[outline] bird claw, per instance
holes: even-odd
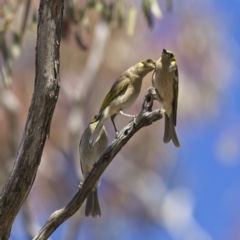
[[[79,189],[81,189],[83,185],[83,182],[80,182],[78,186]]]
[[[135,126],[136,124],[136,120],[137,116],[134,116],[132,120],[134,124]]]
[[[116,136],[116,139],[120,138],[119,137],[119,132],[117,131],[115,132]]]
[[[153,87],[149,87],[147,90],[148,94],[156,95],[156,89]]]
[[[163,114],[167,111],[163,108],[158,109],[160,110],[162,114]]]
[[[164,100],[159,94],[156,89],[157,88],[151,87],[149,89],[148,87],[148,92],[150,92],[153,96],[154,100],[156,100],[160,102],[163,102]]]

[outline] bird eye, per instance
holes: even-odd
[[[168,54],[170,58],[173,58],[173,54],[171,53]]]
[[[148,63],[152,63],[154,61],[152,59],[148,59],[147,62]]]

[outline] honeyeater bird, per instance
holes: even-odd
[[[131,67],[120,75],[116,80],[112,86],[109,92],[106,96],[102,104],[98,115],[97,115],[90,121],[93,123],[99,121],[90,139],[90,143],[94,144],[101,129],[107,119],[111,118],[116,134],[118,133],[117,129],[114,122],[114,119],[117,114],[121,114],[130,117],[134,118],[135,116],[123,113],[123,110],[127,109],[132,106],[135,101],[139,95],[141,89],[142,83],[143,78],[150,72],[155,68],[155,63],[151,58],[146,60],[142,61]]]
[[[104,126],[101,127],[99,134],[94,145],[93,145],[89,143],[89,139],[96,127],[98,123],[99,122],[93,122],[95,123],[90,123],[89,125],[85,130],[81,138],[79,146],[80,159],[80,163],[82,171],[83,177],[85,179],[91,171],[94,165],[99,159],[106,149],[108,145],[108,139],[106,131]],[[101,212],[98,198],[98,194],[97,187],[100,180],[98,182],[89,194],[88,194],[87,198],[85,211],[85,215],[88,216],[90,215],[94,217],[101,216]]]
[[[178,69],[176,60],[173,53],[164,49],[163,49],[161,57],[156,62],[156,68],[153,74],[152,81],[153,86],[156,90],[158,97],[158,99],[162,104],[165,111],[165,124],[164,137],[163,139],[164,143],[168,143],[171,139],[176,147],[180,147],[180,145],[175,129],[177,121],[178,94],[179,88],[179,84]]]

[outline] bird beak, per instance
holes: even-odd
[[[166,54],[167,54],[167,52],[164,48],[163,50],[163,53]]]

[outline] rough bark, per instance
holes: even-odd
[[[34,91],[24,131],[22,139],[12,171],[0,195],[0,239],[9,239],[12,224],[23,203],[32,187],[38,168],[47,136],[49,136],[50,126],[53,114],[58,97],[60,87],[59,64],[59,49],[60,45],[63,10],[64,5],[63,0],[41,0],[39,9],[36,51],[36,64]]]
[[[35,237],[34,240],[44,240],[48,238],[61,224],[72,216],[81,206],[88,194],[95,185],[99,178],[110,163],[116,155],[135,133],[143,127],[147,126],[158,120],[162,118],[162,113],[160,109],[152,111],[152,107],[155,96],[155,88],[149,88],[147,94],[144,99],[142,110],[136,119],[135,124],[133,121],[131,122],[121,130],[117,137],[107,149],[95,165],[91,172],[84,182],[82,186],[69,202],[66,207],[63,208],[54,212],[39,232]]]

